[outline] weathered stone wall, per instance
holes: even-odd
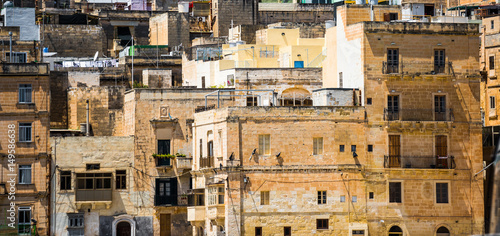
[[[325,36],[325,25],[324,21],[316,23],[294,22],[280,22],[273,24],[271,24],[267,26],[268,28],[277,27],[283,27],[289,29],[299,28],[300,36],[298,37],[303,38],[324,38]]]
[[[52,71],[50,75],[50,88],[51,92],[50,101],[51,108],[50,117],[50,124],[51,128],[58,129],[64,129],[68,127],[68,96],[67,90],[69,87],[68,80],[68,76],[67,72]]]
[[[89,121],[91,134],[95,136],[120,136],[124,135],[124,119],[123,115],[124,95],[125,87],[95,87],[83,88],[70,88],[68,91],[68,129],[79,130],[80,128],[80,124],[86,122],[86,100],[89,100]]]
[[[171,47],[178,46],[182,43],[183,47],[188,47],[191,43],[189,39],[189,13],[180,13],[176,11],[169,11],[169,12],[159,15],[150,18],[149,29],[149,39],[151,45],[168,45]]]
[[[328,20],[333,20],[335,17],[333,11],[279,11],[259,11],[259,23],[264,25],[271,24],[281,22],[293,22],[314,23],[320,23],[324,22]]]
[[[42,31],[44,39],[44,47],[48,47],[50,52],[57,52],[57,56],[64,57],[93,57],[98,50],[99,55],[108,55],[104,44],[105,42],[105,35],[102,27],[94,25],[66,25],[46,24]]]
[[[168,88],[172,87],[172,70],[154,69],[147,69],[143,70],[143,84],[147,86],[149,87],[147,88]]]
[[[212,22],[213,27],[213,31],[214,37],[224,36],[228,36],[229,29],[232,21],[234,25],[255,25],[259,23],[258,1],[254,0],[242,0],[232,1],[218,0],[212,2],[213,14],[215,22]]]

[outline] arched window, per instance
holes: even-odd
[[[401,228],[397,226],[392,226],[389,231],[389,236],[399,236],[403,235],[403,232]]]
[[[442,226],[443,227],[438,228],[436,232],[436,236],[448,236],[450,235],[450,231],[446,227]]]

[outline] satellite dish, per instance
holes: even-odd
[[[97,50],[94,56],[93,61],[96,61],[98,57],[99,52]]]

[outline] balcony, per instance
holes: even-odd
[[[452,62],[447,62],[437,63],[433,60],[419,61],[413,61],[409,62],[400,60],[402,61],[395,63],[382,62],[382,74],[414,74],[418,76],[421,75],[454,75],[454,71],[453,69]]]
[[[177,169],[191,169],[192,167],[192,158],[178,157],[176,159],[176,165]]]
[[[454,121],[453,110],[451,109],[443,109],[439,110],[433,109],[397,109],[397,110],[385,108],[384,111],[384,120],[387,121]]]
[[[437,157],[439,156],[384,156],[384,168],[405,168],[428,169],[454,169],[456,166],[453,156]]]
[[[204,157],[200,158],[200,168],[213,168],[214,166],[214,157],[212,156],[208,156],[210,157]]]
[[[206,214],[209,219],[221,219],[225,218],[225,206],[223,205],[211,205],[213,206],[208,206],[208,209]]]
[[[195,221],[205,221],[205,206],[192,206],[187,208],[187,215],[188,221],[192,222]]]

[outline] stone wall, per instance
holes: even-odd
[[[168,45],[172,48],[173,47],[178,46],[182,43],[183,47],[188,47],[191,43],[189,39],[189,13],[180,13],[176,11],[171,11],[166,13],[152,17],[151,17],[149,25],[149,39],[151,45]]]
[[[229,29],[231,25],[231,21],[235,25],[255,25],[259,23],[258,1],[254,0],[242,0],[232,1],[218,0],[212,2],[213,14],[215,22],[212,22],[213,27],[213,31],[214,37],[228,36]]]
[[[68,76],[67,72],[52,71],[50,75],[50,88],[51,92],[50,103],[51,107],[50,120],[50,124],[51,128],[58,129],[66,129],[68,126],[68,94],[67,90],[69,87],[68,80]]]
[[[147,86],[149,87],[147,88],[168,88],[172,87],[172,70],[160,70],[150,69],[146,69],[144,70],[143,71],[143,84]]]
[[[57,52],[57,56],[62,57],[93,57],[97,51],[100,55],[108,55],[106,49],[105,42],[105,35],[102,27],[94,25],[66,25],[46,24],[43,31],[42,29],[44,40],[44,47],[48,47],[50,52]]]

